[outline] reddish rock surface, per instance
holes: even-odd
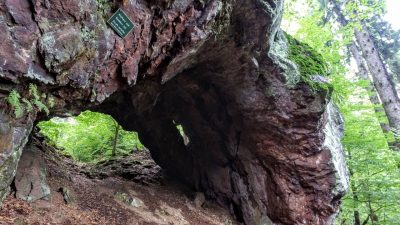
[[[346,172],[340,143],[341,119],[325,91],[314,92],[302,82],[289,84],[288,80],[298,80],[299,74],[290,70],[290,63],[279,49],[286,46],[278,34],[283,1],[277,0],[198,1],[194,0],[171,1],[167,0],[135,1],[119,1],[59,0],[49,1],[7,0],[0,3],[0,122],[2,127],[12,127],[1,132],[0,165],[0,174],[11,164],[5,164],[11,152],[20,151],[26,140],[25,132],[13,132],[14,142],[7,139],[15,127],[24,127],[25,121],[46,118],[41,114],[31,113],[20,119],[7,119],[12,107],[4,100],[12,88],[26,96],[28,83],[37,83],[39,90],[55,98],[56,107],[52,109],[53,115],[66,112],[75,112],[89,108],[111,114],[127,129],[137,130],[143,143],[149,148],[154,159],[161,167],[190,186],[229,208],[239,221],[249,224],[261,224],[270,218],[275,224],[332,224],[341,197],[347,187]],[[122,7],[136,26],[126,38],[122,39],[106,25],[106,21],[118,7]],[[186,146],[174,123],[181,124],[190,140]],[[7,173],[8,181],[15,173]],[[0,199],[4,189],[0,189]],[[30,130],[28,122],[26,130]]]

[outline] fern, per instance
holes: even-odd
[[[48,116],[50,112],[48,108],[41,100],[46,98],[46,94],[44,93],[40,94],[38,90],[36,85],[34,84],[29,84],[29,93],[33,98],[34,99],[30,100],[33,105],[37,107],[38,111],[42,112],[44,111]]]
[[[48,115],[50,114],[49,109],[46,104],[41,101],[41,99],[46,99],[46,94],[44,93],[40,94],[35,84],[29,84],[29,98],[21,98],[21,96],[16,90],[12,90],[7,98],[8,102],[14,110],[14,114],[16,118],[20,118],[26,113],[24,112],[30,113],[34,111],[36,107],[39,112],[44,112]],[[49,97],[47,102],[51,108],[54,106],[54,99],[53,97]]]
[[[7,99],[10,105],[14,107],[15,107],[20,104],[20,103],[19,99],[21,98],[20,94],[15,90],[12,90],[9,95]]]
[[[19,107],[14,108],[14,114],[17,119],[22,117],[24,114],[24,108],[21,104]]]
[[[8,103],[12,106],[14,110],[14,114],[16,118],[19,118],[23,116],[24,112],[24,108],[20,101],[21,96],[20,95],[16,90],[12,90],[7,98]]]
[[[53,108],[55,105],[55,101],[54,97],[50,96],[49,96],[47,100],[47,103],[49,108]]]
[[[27,112],[29,113],[33,111],[33,107],[31,102],[25,98],[22,98],[22,102],[25,103],[25,107],[26,111]]]
[[[43,103],[39,100],[35,99],[33,99],[33,104],[37,107],[40,112],[44,111],[48,116],[50,112],[49,111],[48,107]]]
[[[31,83],[30,85],[29,83],[29,93],[32,97],[33,95],[34,100],[39,100],[40,98],[39,94],[38,93],[37,87],[36,85]]]

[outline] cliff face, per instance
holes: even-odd
[[[278,30],[283,2],[279,0],[261,0],[201,1],[193,0],[171,1],[166,0],[142,1],[59,0],[49,1],[7,0],[0,3],[0,112],[0,199],[4,196],[14,175],[19,156],[30,132],[33,122],[44,118],[39,102],[50,108],[51,115],[67,112],[77,112],[87,108],[111,114],[127,129],[137,130],[143,143],[149,148],[154,159],[161,167],[193,188],[205,192],[207,196],[230,208],[237,218],[248,224],[261,224],[270,219],[277,224],[331,224],[347,185],[346,171],[340,141],[342,119],[330,100],[327,90],[313,90],[303,81],[295,63],[287,59],[288,49],[285,38]],[[134,23],[134,30],[122,40],[105,22],[120,6]],[[6,99],[13,88],[20,96],[20,106],[26,110],[20,115],[14,116],[19,105]],[[175,126],[181,123],[190,143],[184,143]],[[34,107],[29,113],[27,100]]]

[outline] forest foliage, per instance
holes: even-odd
[[[38,125],[41,134],[45,136],[48,143],[54,146],[64,154],[70,156],[75,160],[83,162],[95,162],[111,158],[117,156],[131,153],[132,151],[144,149],[144,147],[141,143],[136,132],[131,132],[123,130],[120,126],[111,116],[100,113],[88,111],[84,111],[79,116],[63,118],[55,117],[50,120],[40,122]]]
[[[387,123],[387,118],[378,112],[382,105],[376,105],[369,101],[367,87],[370,82],[360,79],[355,75],[357,71],[347,50],[349,45],[354,38],[354,28],[360,27],[359,21],[368,21],[368,26],[377,21],[368,18],[381,18],[386,9],[383,1],[374,0],[368,1],[347,1],[344,13],[350,18],[356,18],[346,26],[341,26],[327,6],[332,1],[324,0],[287,0],[285,4],[285,14],[282,28],[296,39],[306,43],[318,52],[327,64],[327,75],[334,88],[333,99],[340,109],[345,121],[345,131],[342,141],[344,146],[350,177],[350,190],[343,199],[340,211],[336,224],[352,224],[356,225],[367,224],[399,224],[400,218],[400,151],[393,151],[388,144],[394,139],[393,133],[384,133],[381,128],[380,123]],[[396,58],[399,53],[400,48],[395,46],[397,32],[391,42],[387,37],[382,39],[391,44],[390,51],[386,49],[386,56],[381,56],[388,58],[386,65],[395,67],[389,71],[396,71]],[[385,31],[381,23],[380,27],[375,26],[375,33],[385,37]],[[385,42],[380,42],[379,48],[385,50]],[[392,82],[398,82],[395,74]],[[386,22],[385,26],[393,30]],[[358,12],[357,16],[353,12]]]

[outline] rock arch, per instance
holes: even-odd
[[[279,29],[283,1],[277,0],[257,0],[207,1],[187,0],[121,1],[71,0],[67,1],[23,0],[6,0],[0,4],[0,36],[3,41],[0,47],[0,104],[2,108],[0,116],[0,197],[4,196],[15,173],[16,164],[34,123],[45,116],[35,111],[17,119],[12,117],[12,108],[5,98],[13,88],[24,96],[29,83],[35,83],[40,91],[55,99],[55,106],[51,111],[52,115],[68,112],[76,112],[88,108],[113,115],[126,129],[137,130],[143,143],[149,148],[155,161],[168,172],[232,210],[240,221],[250,224],[262,224],[270,218],[275,224],[332,224],[342,196],[347,187],[346,172],[340,142],[341,124],[340,115],[330,101],[327,91],[316,91],[299,81],[300,74],[293,63],[286,59],[286,42]],[[121,6],[135,24],[134,30],[124,39],[119,38],[106,24],[106,19]],[[173,122],[181,123],[191,141],[185,145]]]

